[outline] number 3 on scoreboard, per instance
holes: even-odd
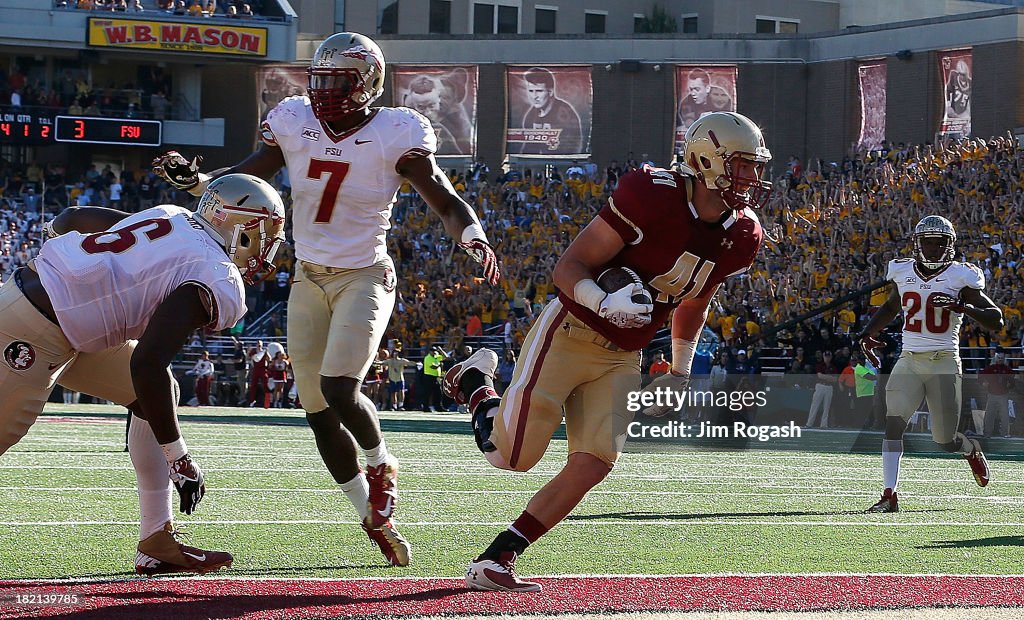
[[[331,219],[341,185],[349,170],[351,164],[347,162],[311,159],[307,174],[307,178],[319,180],[327,173],[326,183],[314,221],[316,223],[329,223]]]

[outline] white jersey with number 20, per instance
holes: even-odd
[[[325,266],[351,269],[370,266],[387,258],[386,232],[390,227],[392,206],[402,179],[395,167],[405,155],[428,155],[436,152],[436,137],[429,120],[409,108],[375,108],[369,121],[345,134],[336,135],[313,115],[308,96],[294,96],[282,100],[268,115],[261,127],[261,138],[267,145],[279,147],[283,153],[292,189],[292,219],[297,259]]]
[[[962,314],[933,305],[931,299],[934,294],[943,293],[957,299],[964,288],[984,289],[985,281],[984,274],[974,265],[956,261],[927,278],[923,276],[914,259],[902,258],[889,261],[886,278],[896,284],[900,297],[904,315],[903,338],[903,350],[913,352],[936,351],[958,351]]]

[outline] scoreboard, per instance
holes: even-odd
[[[0,143],[15,144],[24,144],[28,145],[52,143],[54,139],[54,128],[53,117],[46,113],[41,114],[21,112],[12,107],[0,112]]]
[[[31,145],[45,145],[57,142],[103,144],[130,146],[160,146],[162,142],[162,121],[102,117],[54,116],[47,113],[21,112],[11,107],[0,112],[0,144]]]

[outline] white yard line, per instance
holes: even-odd
[[[646,526],[739,526],[804,527],[808,526],[849,527],[974,527],[1017,528],[1024,527],[1023,522],[907,521],[802,521],[700,520],[663,520],[654,518],[631,520],[599,520],[577,519],[564,521],[558,526]],[[310,519],[306,520],[188,520],[189,525],[359,525],[357,521],[331,519],[327,520]],[[0,526],[15,527],[119,526],[138,526],[138,521],[82,521],[0,521]],[[447,521],[403,521],[398,524],[407,527],[508,527],[508,520],[485,522]]]

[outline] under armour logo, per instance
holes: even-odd
[[[725,238],[723,238],[721,242],[721,245],[727,249],[731,249],[732,245],[733,246],[734,242]]]

